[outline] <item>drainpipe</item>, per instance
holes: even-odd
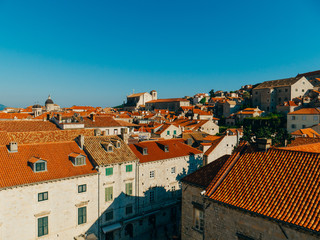
[[[100,228],[101,224],[100,209],[100,173],[99,166],[96,166],[95,169],[98,170],[98,240],[102,239],[101,238],[101,230]]]

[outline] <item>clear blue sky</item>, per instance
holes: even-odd
[[[105,107],[120,104],[133,89],[138,92],[157,90],[159,98],[180,97],[210,90],[236,90],[242,85],[294,76],[298,73],[316,70],[320,70],[320,4],[318,0],[262,1],[231,0],[227,1],[150,0],[84,1],[48,1],[29,1],[0,0],[0,76],[1,86],[0,103],[9,106],[23,107],[36,103],[44,104],[48,94],[52,95],[54,101],[61,106],[88,105]]]

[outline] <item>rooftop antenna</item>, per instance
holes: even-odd
[[[133,90],[133,95],[134,93],[134,88]]]

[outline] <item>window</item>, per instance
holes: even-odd
[[[108,147],[108,152],[113,152],[113,148],[111,144],[109,144]]]
[[[125,186],[125,191],[126,195],[127,195],[131,196],[132,194],[132,182],[128,183],[126,183]]]
[[[155,191],[154,190],[150,190],[149,195],[149,197],[150,203],[154,203],[155,201]]]
[[[40,237],[48,234],[48,216],[40,218],[38,218],[38,237]]]
[[[167,131],[167,135],[170,135],[170,131]]]
[[[105,200],[106,202],[114,200],[113,199],[113,188],[112,186],[110,187],[105,188]]]
[[[171,170],[171,172],[173,175],[176,171],[176,167],[172,167]]]
[[[78,208],[78,225],[85,223],[86,223],[87,217],[86,211],[86,207],[80,207],[82,208]]]
[[[35,163],[36,172],[39,172],[46,171],[46,162],[39,162]]]
[[[285,92],[288,92],[288,89],[285,89]]]
[[[302,128],[306,128],[306,125],[302,125]]]
[[[164,151],[167,152],[169,152],[169,146],[165,145],[164,147]]]
[[[113,167],[109,167],[111,168],[106,168],[106,176],[114,175],[113,174]]]
[[[298,89],[295,89],[296,92],[298,92]]]
[[[148,155],[148,149],[147,148],[143,148],[143,155]]]
[[[78,193],[86,192],[86,184],[82,184],[84,185],[78,185]]]
[[[114,129],[114,135],[117,135],[118,133],[118,129]]]
[[[153,170],[154,171],[150,171],[150,178],[154,178],[155,176],[155,171]]]
[[[295,123],[294,125],[293,123],[291,126],[292,129],[295,129],[296,127]]]
[[[255,94],[258,95],[258,92],[256,90]]]
[[[281,89],[279,89],[279,94],[281,91]]]
[[[38,193],[38,202],[48,200],[48,192],[41,192],[43,193]]]
[[[281,102],[281,97],[280,98],[279,96],[278,101]]]
[[[132,172],[132,165],[126,165],[126,172]]]
[[[173,134],[176,135],[177,133],[176,129],[175,131],[174,129]]]
[[[295,116],[291,116],[291,120],[296,120],[296,117]]]
[[[85,157],[83,156],[78,156],[80,157],[76,157],[75,161],[75,165],[78,166],[85,165],[86,164],[85,159]]]
[[[117,141],[116,146],[118,148],[120,148],[121,144],[120,145],[120,141]]]
[[[302,120],[306,120],[306,116],[302,116]]]
[[[318,121],[318,116],[314,116],[313,119],[314,121]]]
[[[196,208],[194,208],[194,228],[200,231],[203,231],[204,227],[204,219],[203,210]]]
[[[113,214],[113,210],[108,210],[110,211],[107,211],[105,215],[106,215],[106,219],[105,217],[106,221],[110,221],[113,220],[113,216],[114,218]]]
[[[302,93],[303,92],[306,90],[302,89]]]
[[[175,196],[176,191],[175,193],[176,189],[176,188],[177,187],[173,186],[171,188],[171,195],[173,199]]]
[[[132,204],[128,204],[127,206],[126,204],[126,210],[125,208],[126,214],[127,215],[134,213],[133,212],[133,208]]]

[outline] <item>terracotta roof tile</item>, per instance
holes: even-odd
[[[39,131],[48,131],[59,130],[59,128],[53,123],[49,121],[36,121],[28,120],[24,121],[22,120],[17,121],[0,121],[0,131],[15,132],[20,132]]]
[[[317,108],[304,108],[300,109],[296,111],[288,113],[288,115],[320,115],[320,110]]]
[[[75,142],[61,142],[59,143],[31,144],[18,144],[18,152],[10,153],[6,146],[0,146],[0,162],[1,166],[0,171],[0,188],[32,183],[77,176],[97,173],[88,159],[86,161],[86,165],[80,166],[74,166],[68,157],[71,152],[78,152],[85,156],[86,155]],[[35,173],[28,164],[28,161],[32,160],[32,158],[45,159],[47,162],[47,171]]]
[[[238,155],[239,151],[229,158],[217,175],[220,180],[218,182],[215,177],[207,189],[207,194],[211,199],[271,218],[290,223],[302,227],[319,232],[320,228],[320,218],[318,218],[320,195],[320,178],[319,174],[320,168],[320,154],[279,149],[271,149],[266,152],[249,152]]]
[[[106,165],[114,163],[119,163],[132,161],[139,160],[131,150],[128,145],[123,142],[119,137],[115,136],[96,136],[94,137],[85,137],[85,149],[94,161],[99,165]],[[102,144],[108,144],[111,143],[113,147],[113,151],[108,153]],[[115,144],[118,140],[120,143],[120,148],[115,148]]]
[[[191,154],[201,154],[202,152],[185,144],[183,139],[169,139],[171,140],[148,141],[138,142],[140,143],[135,144],[131,144],[129,145],[131,149],[138,158],[141,163],[166,159],[180,157],[184,156],[188,156]],[[148,149],[148,153],[147,155],[143,155],[143,151],[144,147]],[[164,145],[168,146],[169,150],[168,152],[165,152],[163,148]]]

